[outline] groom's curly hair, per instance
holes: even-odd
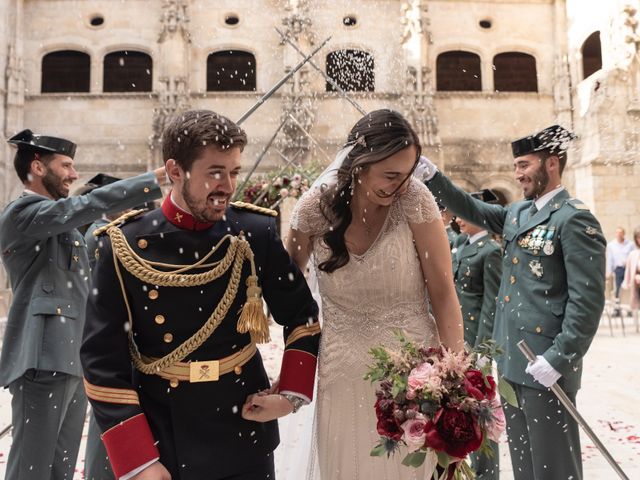
[[[337,184],[333,187],[325,189],[320,198],[320,209],[332,228],[323,234],[322,238],[331,251],[331,256],[319,265],[320,270],[330,273],[346,265],[349,261],[349,253],[346,246],[344,235],[352,220],[350,205],[353,193],[355,174],[372,164],[379,162],[410,146],[415,146],[419,157],[421,150],[419,137],[406,119],[398,112],[388,109],[379,109],[371,112],[362,117],[351,129],[345,146],[354,145],[337,172]]]

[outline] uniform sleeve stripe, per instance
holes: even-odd
[[[109,403],[130,404],[139,405],[139,399],[138,394],[134,390],[103,387],[90,384],[85,378],[84,381],[84,385],[87,396],[91,399]]]
[[[295,328],[288,337],[286,343],[287,348],[289,345],[303,337],[316,335],[320,333],[321,329],[319,323],[315,323],[310,326],[306,325]]]

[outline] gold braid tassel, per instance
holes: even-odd
[[[266,343],[270,342],[269,326],[267,317],[264,312],[261,293],[261,289],[258,285],[258,278],[256,272],[253,254],[247,241],[245,251],[251,265],[251,274],[247,279],[247,300],[241,310],[236,330],[240,333],[245,333],[250,332],[253,343]]]

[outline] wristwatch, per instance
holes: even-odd
[[[302,406],[306,404],[305,400],[302,398],[295,395],[286,393],[279,394],[287,399],[292,405],[293,407],[292,413],[296,413],[299,409]]]

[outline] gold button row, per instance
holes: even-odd
[[[139,248],[144,249],[148,246],[148,243],[146,239],[143,238],[138,240],[137,244]]]
[[[149,291],[148,296],[151,300],[154,300],[158,298],[159,294],[158,290],[154,289],[153,289]]]

